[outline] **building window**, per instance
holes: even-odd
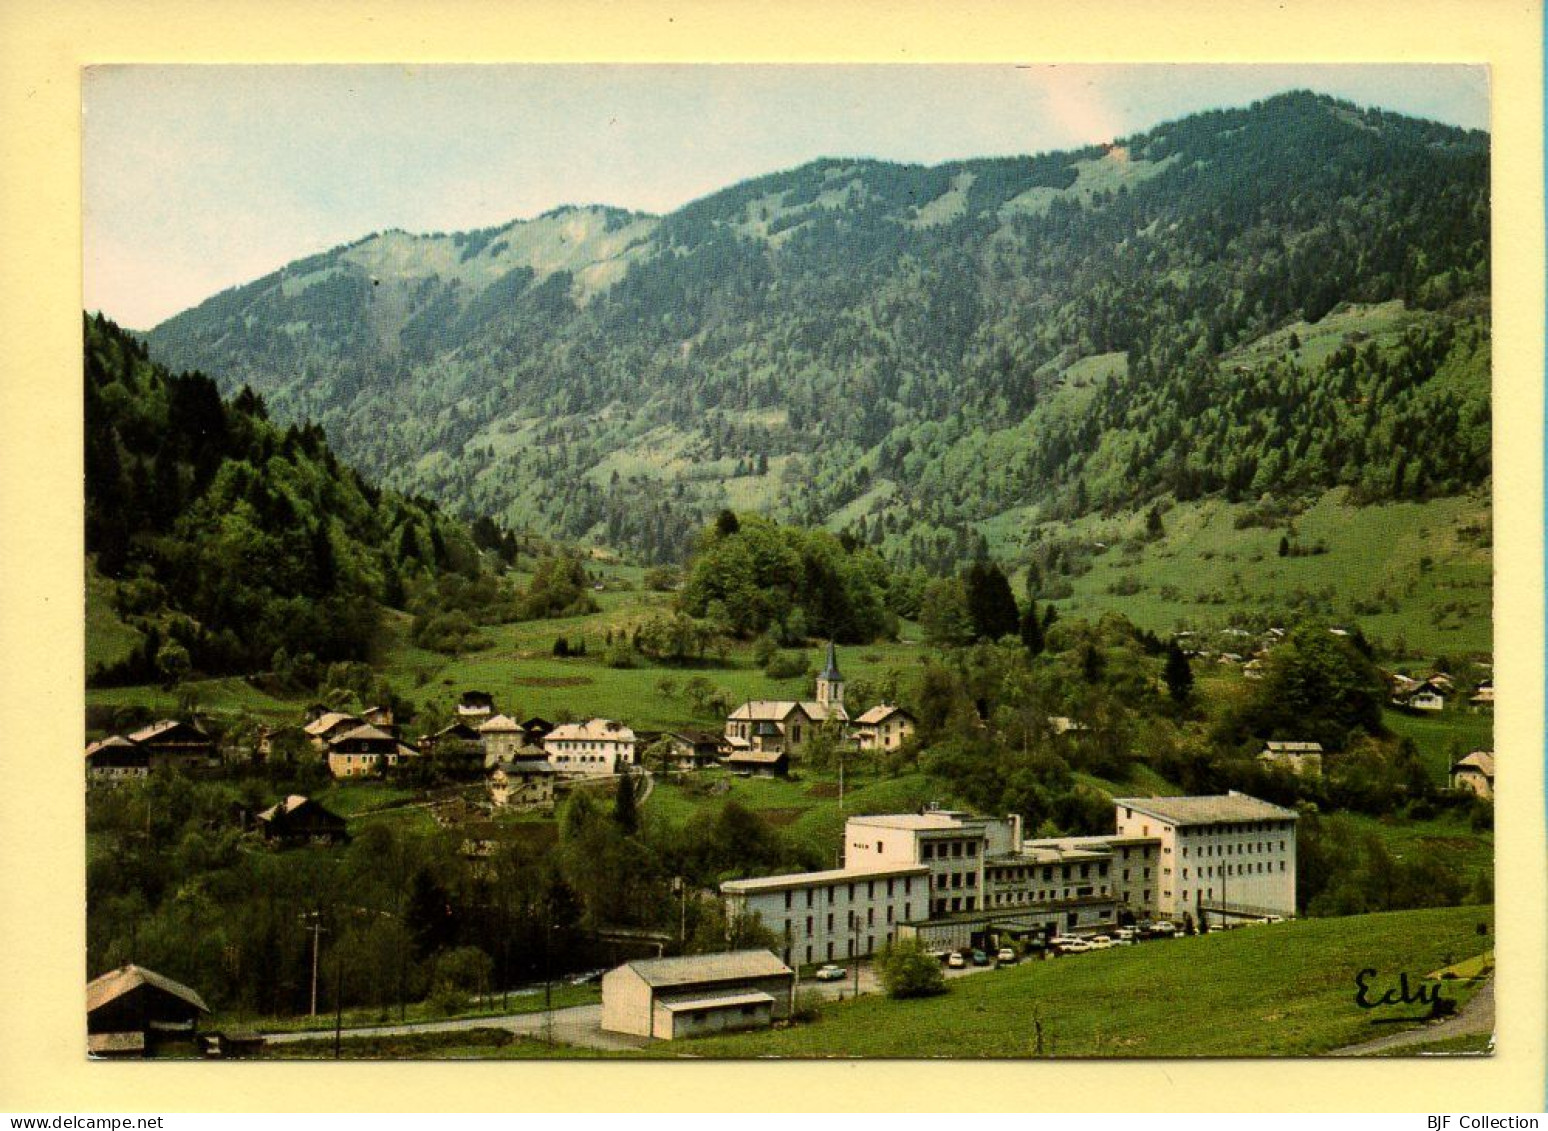
[[[787,890],[784,894],[784,906],[787,911],[791,909],[793,893]]]
[[[894,893],[894,881],[890,877],[887,881],[887,895],[890,899]]]
[[[934,849],[934,845],[930,842],[925,842],[922,847],[921,859],[925,860],[929,860],[933,859]]]
[[[966,855],[970,858],[976,857],[977,846],[976,842],[968,842],[966,846]]]

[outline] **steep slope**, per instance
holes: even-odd
[[[247,391],[224,403],[211,380],[197,373],[174,376],[151,360],[143,344],[100,316],[85,323],[85,469],[89,602],[94,607],[93,678],[96,682],[172,680],[192,669],[210,673],[266,669],[280,652],[325,661],[363,658],[373,640],[379,603],[402,604],[405,583],[439,572],[480,573],[480,557],[467,530],[430,503],[379,491],[336,460],[318,427],[270,424],[262,399]]]
[[[1488,137],[1296,93],[1241,109],[1198,115],[1104,147],[1051,155],[918,166],[831,159],[735,186],[658,219],[600,208],[570,209],[470,235],[377,234],[220,295],[156,328],[149,340],[173,365],[204,368],[228,390],[251,383],[282,416],[318,419],[343,456],[390,484],[568,537],[596,537],[661,558],[677,557],[706,515],[726,505],[852,528],[904,558],[940,565],[972,553],[982,521],[1022,509],[1039,519],[1136,504],[1160,494],[1242,497],[1350,486],[1373,498],[1414,498],[1474,486],[1488,476]],[[1402,331],[1373,344],[1354,334],[1355,358],[1266,347],[1291,324],[1316,327],[1349,304],[1390,304]]]

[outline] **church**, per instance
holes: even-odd
[[[731,747],[731,755],[723,761],[729,768],[781,775],[789,771],[789,758],[800,753],[822,729],[830,729],[837,741],[852,741],[849,713],[844,708],[844,677],[839,669],[839,659],[830,640],[827,661],[817,675],[816,699],[751,699],[726,716],[726,746]],[[912,717],[905,712],[889,712],[909,719],[908,731],[912,733]]]

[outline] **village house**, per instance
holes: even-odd
[[[330,772],[336,779],[378,775],[387,768],[397,765],[401,758],[417,755],[417,751],[380,728],[363,723],[333,735],[327,742],[327,764]]]
[[[1321,744],[1316,742],[1269,741],[1258,757],[1259,762],[1267,765],[1285,768],[1302,777],[1316,779],[1321,777],[1324,750]]]
[[[150,772],[149,753],[122,735],[113,735],[87,746],[85,756],[88,784],[93,787],[110,787],[129,781],[147,778]]]
[[[789,1017],[793,1011],[794,971],[768,950],[748,950],[725,953],[631,961],[608,972],[602,979],[602,1030],[644,1037],[669,1040],[720,1032],[765,1027]]]
[[[364,720],[357,716],[346,712],[332,711],[325,711],[311,720],[303,729],[315,748],[326,755],[330,740],[346,731],[364,725]]]
[[[555,780],[559,772],[545,757],[515,759],[499,763],[491,770],[488,779],[491,803],[494,808],[521,811],[538,811],[552,809],[555,798]]]
[[[172,768],[186,773],[217,767],[218,759],[215,743],[202,729],[190,722],[175,720],[162,720],[124,735],[113,735],[90,745],[85,752],[88,781],[93,786],[109,786],[128,780],[145,777],[159,769]]]
[[[593,776],[611,775],[624,768],[635,766],[636,759],[636,737],[632,729],[622,723],[611,720],[595,718],[583,723],[562,725],[554,728],[543,741],[543,748],[550,763],[563,774]]]
[[[526,743],[529,747],[541,748],[544,741],[554,728],[555,724],[543,718],[535,716],[529,718],[521,723],[522,728],[526,736]]]
[[[501,713],[490,718],[478,726],[477,731],[482,742],[486,764],[508,762],[516,758],[518,753],[526,744],[526,734],[520,725]]]
[[[195,1041],[200,1016],[211,1012],[198,993],[185,985],[137,965],[126,964],[93,980],[86,985],[88,1053],[93,1056],[123,1056],[144,1055],[158,1044],[171,1041]]]
[[[277,845],[318,844],[338,844],[348,840],[346,821],[317,802],[303,795],[290,795],[277,804],[257,813],[254,819],[257,830],[266,841]]]
[[[456,714],[459,720],[468,722],[472,725],[476,726],[496,714],[494,697],[491,693],[475,690],[463,691],[456,709]]]
[[[904,708],[887,704],[880,704],[870,708],[855,719],[852,733],[859,749],[888,751],[896,749],[915,733],[917,722],[913,715]]]
[[[478,728],[466,722],[458,720],[429,735],[421,735],[418,746],[423,754],[464,752],[472,759],[482,758],[484,754],[484,740]]]
[[[1469,699],[1471,710],[1476,713],[1492,713],[1494,706],[1494,689],[1491,681],[1484,681],[1478,685],[1474,693]]]
[[[682,772],[691,771],[714,764],[722,755],[731,753],[724,741],[723,736],[717,733],[699,730],[684,730],[667,735],[671,748],[670,760],[672,769]]]
[[[1450,784],[1453,789],[1469,791],[1484,799],[1494,800],[1494,755],[1492,751],[1474,751],[1454,764],[1450,768]]]

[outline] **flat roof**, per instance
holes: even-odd
[[[1299,818],[1297,812],[1233,791],[1225,795],[1185,797],[1114,798],[1114,804],[1146,814],[1175,825],[1193,825],[1269,820],[1294,821]]]
[[[928,874],[930,870],[926,864],[913,865],[883,865],[872,868],[844,868],[813,872],[796,873],[725,881],[720,886],[721,893],[749,893],[759,891],[790,889],[831,884],[849,883],[880,878],[902,877]]]
[[[989,819],[947,812],[930,812],[919,814],[884,814],[851,816],[847,823],[868,825],[905,830],[945,830],[963,828],[970,824],[981,824]]]

